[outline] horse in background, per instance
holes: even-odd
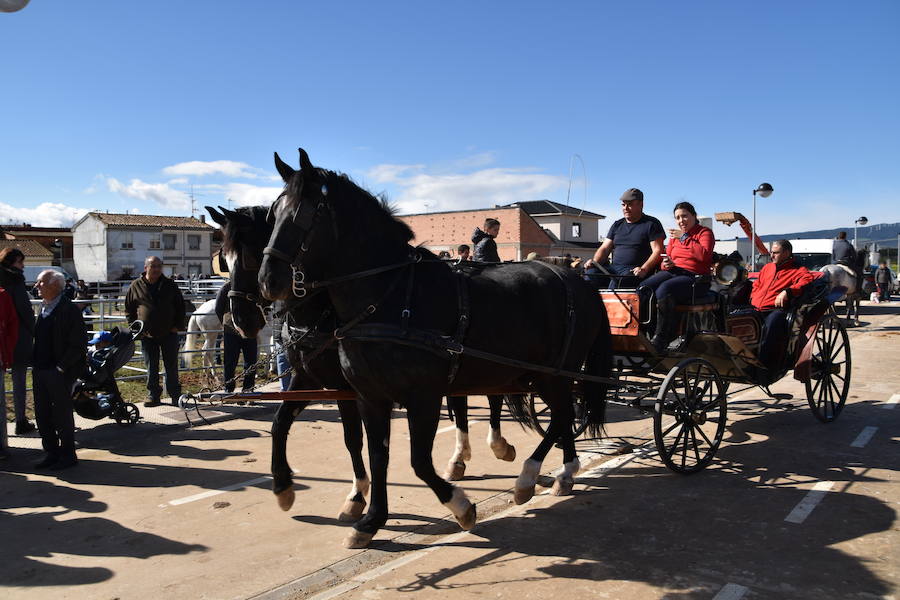
[[[856,255],[856,265],[850,266],[842,263],[838,264],[830,264],[819,269],[828,279],[832,289],[842,288],[846,290],[844,297],[834,303],[845,300],[846,311],[845,318],[849,326],[859,326],[860,303],[863,295],[860,287],[862,273],[865,267],[866,250],[857,250]]]

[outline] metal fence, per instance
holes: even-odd
[[[128,328],[127,318],[124,313],[124,295],[130,281],[89,284],[89,293],[95,294],[95,298],[84,300],[73,300],[74,304],[81,306],[88,333],[92,335],[101,331],[107,331],[117,326]],[[212,349],[184,350],[187,331],[179,331],[179,372],[204,371],[210,369],[205,365],[193,368],[191,358],[197,353],[211,353],[213,371],[222,368],[223,359],[221,339],[224,329],[204,330],[203,333],[217,334],[217,341]],[[218,279],[207,280],[175,280],[186,299],[197,307],[207,301],[215,297],[217,290],[228,280]],[[143,366],[143,356],[140,344],[136,344],[136,349],[133,357],[119,372],[116,381],[124,381],[144,379],[147,371]],[[270,354],[270,368],[274,370],[271,335],[265,342],[258,345],[260,352]],[[36,314],[40,310],[41,300],[32,300],[32,306]],[[6,386],[5,394],[12,396],[12,386]],[[196,311],[191,314],[201,316],[215,313],[201,313]],[[267,313],[267,322],[271,326],[271,315]],[[121,375],[122,371],[133,374]],[[159,375],[164,376],[165,371],[161,371]]]

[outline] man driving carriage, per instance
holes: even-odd
[[[751,293],[751,304],[764,320],[764,324],[758,354],[759,359],[768,370],[777,370],[781,365],[789,334],[787,316],[790,300],[798,297],[806,286],[816,278],[807,268],[797,264],[793,259],[792,246],[788,240],[779,240],[772,243],[771,254],[773,261],[763,267],[753,285]]]
[[[607,237],[594,254],[593,263],[603,266],[612,252],[612,263],[607,268],[612,276],[603,277],[598,275],[591,276],[592,281],[603,287],[609,285],[610,289],[617,287],[636,287],[638,283],[654,273],[660,262],[663,250],[664,230],[659,220],[643,212],[644,199],[642,191],[636,188],[627,189],[620,199],[624,217],[614,222],[609,231]]]

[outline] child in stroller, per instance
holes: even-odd
[[[142,331],[143,325],[142,321],[135,321],[129,329],[121,330],[117,327],[108,332],[104,331],[99,332],[88,342],[95,347],[88,354],[88,364],[84,376],[77,380],[73,389],[73,399],[75,411],[82,417],[95,420],[111,417],[121,426],[136,424],[140,418],[139,410],[135,404],[123,401],[114,377],[116,371],[126,364],[134,354],[135,341]]]

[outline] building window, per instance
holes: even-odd
[[[188,264],[188,275],[194,277],[200,277],[202,265],[198,264]]]
[[[572,237],[575,238],[580,238],[581,236],[581,224],[579,223],[572,223]]]
[[[176,246],[176,240],[177,238],[175,234],[162,234],[163,250],[174,250]]]
[[[201,235],[187,235],[188,250],[200,250]]]
[[[149,242],[149,249],[153,250],[154,249],[160,249],[160,236],[158,235],[152,235]]]
[[[134,265],[122,265],[121,268],[122,275],[121,273],[120,279],[130,279],[133,275]]]
[[[133,249],[133,237],[131,232],[123,232],[121,236],[121,249]]]

